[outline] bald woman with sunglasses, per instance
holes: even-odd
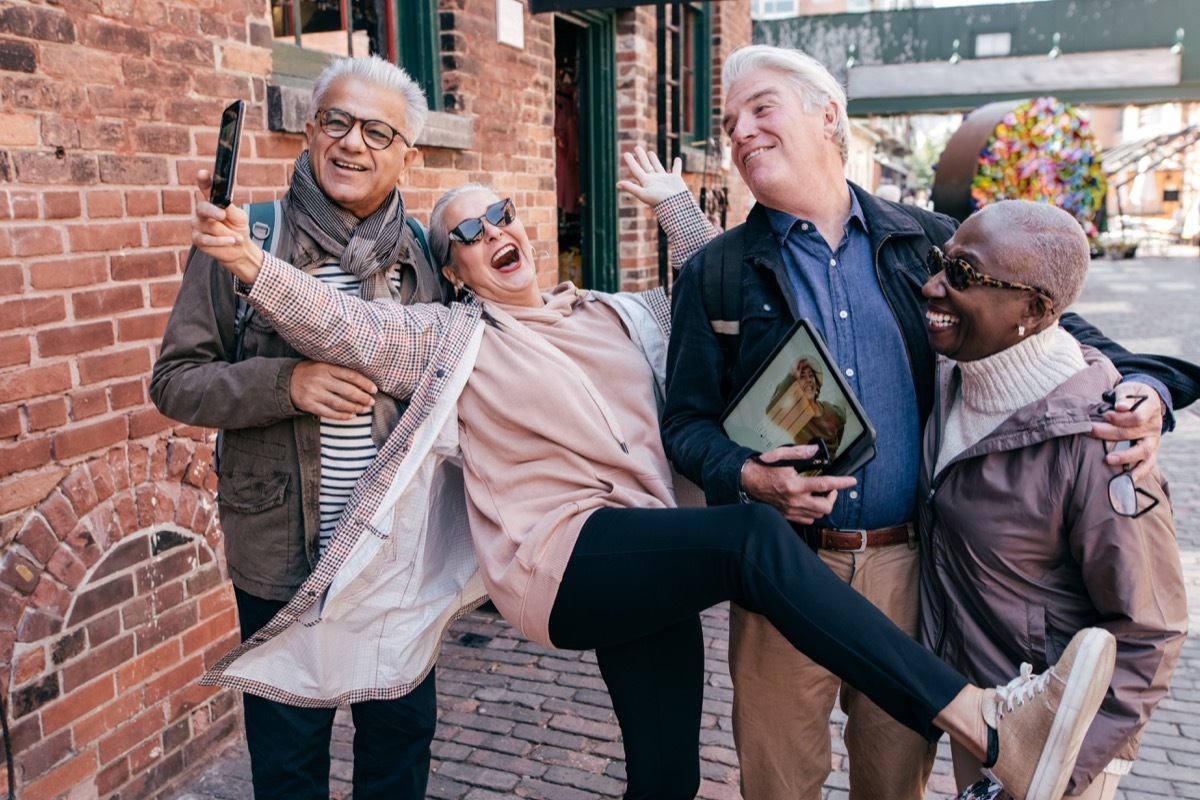
[[[933,247],[929,255],[927,333],[938,355],[938,395],[925,434],[920,491],[922,641],[948,663],[978,683],[1001,682],[1028,663],[1036,671],[1054,662],[1075,631],[1093,624],[1111,631],[1117,643],[1116,670],[1099,712],[1084,740],[1067,792],[1093,800],[1109,800],[1136,756],[1142,729],[1166,691],[1186,637],[1188,612],[1166,482],[1156,466],[1136,481],[1129,467],[1104,462],[1113,444],[1086,435],[1116,401],[1117,372],[1102,354],[1082,347],[1057,321],[1082,290],[1089,265],[1089,247],[1081,227],[1071,215],[1050,205],[1014,200],[990,205],[966,220],[942,250]],[[979,761],[955,743],[952,753],[960,790],[981,778]]]
[[[198,202],[192,241],[231,271],[249,300],[297,348],[364,371],[381,389],[409,399],[408,411],[355,492],[329,550],[295,602],[250,641],[222,660],[207,680],[236,686],[263,685],[278,693],[304,693],[309,703],[400,692],[431,664],[446,623],[487,594],[510,623],[534,642],[562,648],[594,650],[621,726],[628,778],[627,798],[691,798],[699,790],[699,734],[705,662],[699,612],[730,598],[769,617],[791,643],[859,688],[904,724],[933,740],[944,730],[992,768],[1015,794],[1043,800],[1060,791],[1111,665],[1111,637],[1101,631],[1081,633],[1055,668],[1004,695],[969,684],[831,573],[775,510],[759,503],[708,509],[677,509],[674,479],[659,436],[658,411],[669,321],[663,294],[605,295],[564,283],[545,293],[539,287],[529,238],[514,203],[477,184],[453,189],[434,206],[430,225],[432,250],[459,294],[457,303],[392,309],[330,291],[250,243],[243,212]],[[668,187],[654,210],[683,259],[712,235],[678,175],[641,151],[628,162],[641,183]],[[811,457],[812,447],[786,447],[763,457]],[[830,493],[852,484],[848,478],[824,477]],[[1000,718],[994,712],[1001,701],[1020,709]]]

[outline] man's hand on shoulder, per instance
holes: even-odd
[[[1108,441],[1130,441],[1134,444],[1127,449],[1117,450],[1106,455],[1106,462],[1114,466],[1128,465],[1132,469],[1134,480],[1140,480],[1148,475],[1156,462],[1163,424],[1164,417],[1162,400],[1156,391],[1148,385],[1134,381],[1120,383],[1114,390],[1115,398],[1112,409],[1104,414],[1105,423],[1093,423],[1091,436]]]
[[[801,524],[810,524],[831,512],[839,490],[854,486],[857,480],[848,476],[826,476],[804,477],[790,467],[770,466],[770,462],[785,459],[802,459],[812,457],[815,447],[805,445],[781,447],[763,454],[761,458],[765,463],[749,460],[743,465],[741,473],[741,488],[750,498],[773,506],[789,521]]]
[[[349,420],[357,414],[368,412],[374,405],[373,394],[378,390],[374,383],[355,370],[326,363],[306,360],[298,363],[291,374],[289,390],[293,405],[299,410],[326,418],[338,420]]]

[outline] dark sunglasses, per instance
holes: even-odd
[[[450,241],[466,245],[473,245],[482,239],[484,231],[483,220],[496,227],[505,227],[516,219],[516,213],[515,206],[511,199],[503,199],[489,206],[481,217],[466,219],[450,230],[448,234]]]
[[[1054,295],[1044,289],[1039,287],[998,279],[980,272],[962,259],[947,257],[939,247],[930,247],[926,262],[927,270],[931,276],[944,271],[948,282],[955,289],[961,291],[973,285],[980,285],[1013,290],[1030,291],[1041,294],[1052,300]]]
[[[397,136],[409,147],[413,147],[410,141],[399,131],[381,120],[361,120],[340,109],[331,108],[318,111],[316,116],[320,129],[328,136],[335,139],[344,138],[354,127],[356,123],[361,123],[363,141],[372,150],[383,150],[389,147]]]

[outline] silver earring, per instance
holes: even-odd
[[[1024,337],[1025,336],[1025,332],[1026,330],[1024,325],[1019,325],[1018,328],[1018,333],[1020,337]]]

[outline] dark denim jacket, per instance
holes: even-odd
[[[745,222],[741,330],[736,359],[728,368],[703,306],[699,277],[705,252],[696,253],[685,265],[673,289],[672,306],[673,326],[667,366],[667,400],[661,425],[667,455],[684,475],[702,486],[709,504],[738,503],[741,467],[753,452],[728,440],[718,422],[729,400],[741,389],[795,322],[783,288],[788,277],[779,246],[773,235],[765,210],[755,205]],[[920,290],[928,276],[923,262],[931,245],[943,246],[958,224],[946,216],[929,214],[932,226],[945,229],[940,241],[930,241],[915,219],[897,206],[850,183],[864,213],[875,259],[875,273],[904,339],[923,421],[932,409],[935,361],[926,336],[924,314],[927,306]],[[1082,342],[1103,351],[1124,375],[1139,373],[1159,379],[1171,392],[1175,408],[1189,405],[1200,393],[1200,368],[1177,359],[1133,354],[1107,339],[1079,316],[1066,313],[1060,323]]]

